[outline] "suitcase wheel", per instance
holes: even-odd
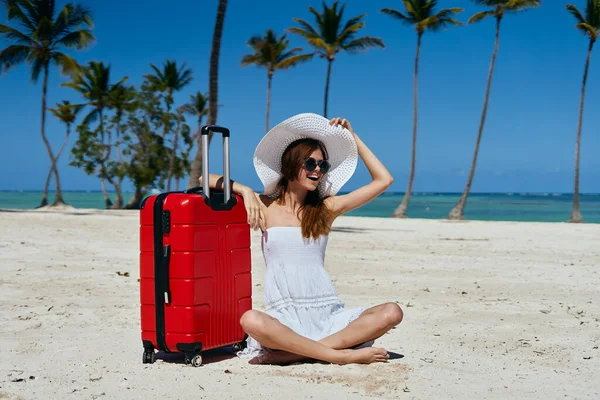
[[[186,362],[191,364],[194,367],[200,367],[202,364],[202,356],[199,354],[195,354],[197,355],[193,355],[190,359],[188,355],[186,355]]]
[[[154,350],[146,349],[143,354],[143,364],[153,364],[156,360],[156,356]]]
[[[243,342],[239,342],[232,345],[232,350],[235,352],[241,351],[245,349],[246,347],[246,341],[241,341]]]

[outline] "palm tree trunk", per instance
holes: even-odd
[[[48,205],[47,199],[47,195],[49,188],[50,181],[53,174],[53,170],[52,166],[51,166],[48,172],[44,187],[44,192],[41,203],[38,207],[38,208],[43,207]]]
[[[144,192],[141,188],[137,187],[136,186],[135,191],[133,196],[129,202],[124,208],[127,209],[139,209],[144,196]]]
[[[56,183],[56,191],[55,200],[53,205],[62,205],[66,204],[63,197],[57,166],[57,162],[61,155],[68,141],[70,134],[70,124],[67,124],[66,136],[57,154],[52,163],[51,171],[54,171]]]
[[[218,99],[218,72],[220,49],[221,42],[227,5],[227,0],[219,0],[211,48],[209,75],[209,109],[207,125],[214,125],[217,121]],[[201,174],[202,162],[202,152],[200,134],[198,134],[198,147],[191,169],[188,184],[188,188],[198,186]],[[211,138],[209,135],[209,144]]]
[[[121,169],[122,169],[124,163],[122,158],[121,147],[120,148],[121,142],[121,130],[120,126],[121,118],[120,115],[117,120],[116,133],[116,145],[118,162]],[[114,207],[119,209],[123,207],[123,200],[121,188],[123,177],[119,174],[115,185],[116,195],[116,201]]]
[[[594,40],[590,40],[589,47],[584,72],[580,102],[580,107],[575,152],[575,177],[573,199],[573,208],[569,222],[576,223],[582,222],[582,218],[580,210],[579,193],[580,157],[580,147],[583,116],[585,92],[589,67]]]
[[[458,202],[449,214],[447,218],[453,220],[460,220],[464,219],[464,211],[474,176],[480,144],[485,123],[491,88],[492,79],[495,65],[495,62],[499,46],[499,39],[501,18],[496,18],[496,29],[495,44],[489,70],[485,97],[483,109],[478,132],[470,171],[465,188]]]
[[[166,188],[168,193],[170,191],[171,183],[174,173],[175,165],[175,161],[178,144],[178,139],[180,130],[181,122],[181,116],[178,116],[178,120],[176,129],[174,133],[173,144],[172,152],[171,153],[169,163],[169,168]]]
[[[328,96],[330,84],[331,69],[332,67],[333,59],[328,59],[328,64],[326,82],[324,100],[324,117],[327,118],[328,104]]]
[[[417,136],[418,114],[418,67],[422,34],[423,33],[418,33],[418,37],[414,70],[414,104],[413,127],[411,159],[411,166],[409,176],[408,188],[401,203],[393,213],[391,217],[400,218],[405,218],[407,209],[409,204],[413,186],[416,162],[416,142]]]
[[[103,153],[100,161],[101,175],[101,186],[103,194],[105,205],[107,209],[112,207],[112,203],[109,197],[106,186],[105,177],[106,169],[104,165],[104,150],[102,150]],[[104,145],[104,130],[103,111],[101,110],[99,111],[100,123],[100,129],[102,137],[102,142]]]
[[[41,128],[41,135],[49,156],[50,157],[51,165],[54,158],[51,148],[50,144],[45,134],[46,108],[46,104],[47,90],[49,69],[47,64],[44,68],[44,78],[42,98],[42,105]],[[49,204],[47,200],[49,185],[49,179],[47,179],[39,207],[43,207]]]
[[[265,132],[268,133],[269,129],[269,125],[270,107],[271,87],[273,72],[269,70],[268,75],[267,98],[266,109],[266,128]]]

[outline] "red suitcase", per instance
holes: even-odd
[[[234,351],[243,349],[247,337],[241,328],[240,319],[243,313],[252,307],[250,230],[242,197],[231,193],[229,166],[229,129],[216,126],[205,127],[201,131],[203,150],[203,186],[180,192],[169,192],[147,197],[141,205],[140,218],[140,275],[141,337],[144,349],[143,363],[154,363],[156,350],[164,352],[184,352],[186,362],[198,367],[202,364],[201,351],[232,345]],[[224,191],[210,191],[208,185],[208,131],[221,133],[223,137],[224,169]]]

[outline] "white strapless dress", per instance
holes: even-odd
[[[324,267],[324,259],[329,236],[321,235],[318,240],[302,238],[301,227],[270,227],[262,234],[261,245],[266,266],[264,289],[265,312],[299,334],[316,341],[342,330],[367,308],[346,308],[338,296],[329,275]],[[248,337],[246,349],[237,353],[241,357],[253,357],[266,351],[254,338]]]

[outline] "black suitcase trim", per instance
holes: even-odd
[[[169,262],[168,253],[165,261],[163,244],[163,208],[165,199],[171,193],[162,193],[156,197],[154,205],[154,218],[153,222],[154,232],[154,269],[155,297],[156,341],[159,351],[170,352],[166,344],[165,330],[164,306],[165,302],[164,293],[168,293],[168,265],[164,265],[165,262]]]

